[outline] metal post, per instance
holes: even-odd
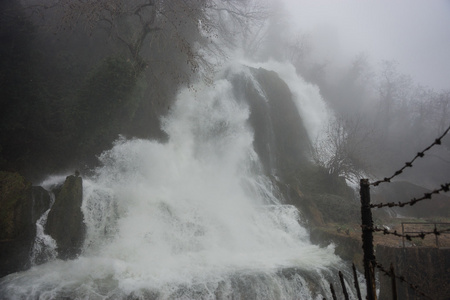
[[[363,260],[365,273],[367,292],[367,300],[375,300],[377,299],[376,295],[375,282],[373,268],[371,272],[371,265],[374,266],[375,264],[375,258],[373,244],[373,222],[370,204],[370,188],[368,179],[361,179],[360,182],[361,209],[362,231],[362,238],[363,246],[362,246],[364,254]]]
[[[404,233],[405,229],[404,231],[404,224],[402,221],[402,242],[403,248],[405,248]]]

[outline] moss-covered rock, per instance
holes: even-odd
[[[83,219],[83,214],[81,210],[82,200],[82,178],[76,175],[72,175],[67,177],[60,191],[56,196],[54,204],[50,210],[45,228],[45,232],[51,236],[56,241],[58,254],[59,258],[64,259],[70,259],[74,258],[80,254],[84,239],[85,233],[85,225]]]
[[[41,187],[34,187],[23,177],[19,173],[4,172],[0,172],[0,277],[21,270],[26,269],[30,265],[29,256],[36,234],[36,222],[48,208],[50,203],[50,198],[47,192]]]
[[[0,197],[0,240],[10,240],[15,238],[21,234],[26,226],[25,217],[26,211],[30,209],[30,205],[29,200],[31,192],[31,183],[27,182],[19,173],[0,172],[0,186],[1,190]]]

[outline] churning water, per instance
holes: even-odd
[[[234,95],[230,82],[222,78],[210,86],[199,84],[194,88],[181,90],[169,115],[163,121],[163,128],[169,136],[168,142],[119,139],[112,148],[100,155],[102,166],[95,171],[95,175],[84,179],[83,211],[87,228],[85,245],[80,257],[71,261],[52,260],[27,271],[9,275],[0,281],[0,295],[7,299],[233,299],[320,299],[329,296],[327,278],[341,264],[331,248],[320,248],[310,243],[308,233],[299,223],[299,212],[292,206],[282,205],[276,197],[270,182],[262,173],[259,159],[253,148],[253,132],[248,123],[249,107]]]

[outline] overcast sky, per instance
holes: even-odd
[[[401,72],[412,76],[416,82],[429,86],[437,90],[450,89],[450,0],[282,0],[289,4],[288,11],[292,16],[296,26],[303,31],[320,37],[320,41],[316,42],[323,55],[333,60],[336,53],[342,58],[348,59],[364,51],[374,64],[384,59],[397,61]]]

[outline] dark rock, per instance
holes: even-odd
[[[49,209],[51,200],[49,193],[49,192],[42,187],[40,186],[31,186],[33,208],[31,212],[32,214],[31,219],[32,217],[32,223],[35,225],[38,219]]]
[[[49,234],[56,241],[57,245],[58,257],[62,259],[72,259],[76,257],[80,254],[84,239],[85,233],[85,225],[83,221],[83,214],[81,210],[82,198],[82,178],[72,175],[67,177],[65,182],[56,196],[55,202],[49,213],[45,229],[46,234]]]
[[[30,266],[30,251],[33,245],[36,234],[36,222],[49,207],[50,203],[50,198],[48,192],[41,187],[32,187],[30,182],[17,173],[4,172],[0,172],[0,277],[4,276],[8,274],[26,269]]]

